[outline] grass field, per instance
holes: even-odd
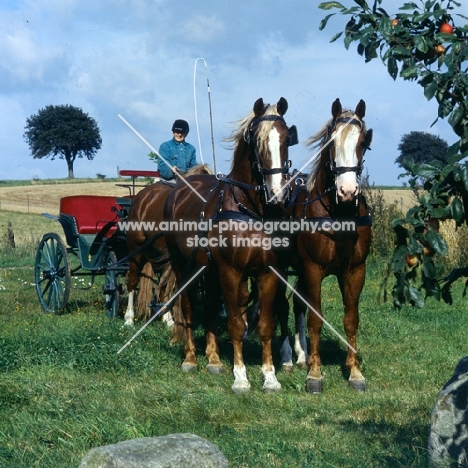
[[[142,324],[133,329],[124,328],[122,319],[112,321],[105,316],[100,278],[92,289],[83,290],[84,283],[75,280],[66,314],[59,316],[45,315],[39,305],[33,284],[34,247],[26,237],[17,251],[4,251],[0,271],[0,465],[17,468],[78,466],[80,460],[91,448],[132,438],[188,432],[207,438],[219,446],[233,467],[426,467],[426,447],[430,414],[440,389],[450,377],[456,364],[466,353],[466,303],[457,284],[454,291],[455,302],[451,307],[429,299],[424,309],[407,307],[396,311],[389,303],[379,304],[377,298],[384,268],[377,262],[371,262],[361,304],[361,321],[358,347],[368,390],[363,395],[348,389],[344,368],[345,348],[332,332],[325,330],[322,345],[324,392],[320,396],[305,393],[306,371],[297,369],[291,374],[277,373],[283,388],[280,394],[263,394],[260,366],[261,354],[258,341],[254,337],[246,344],[246,360],[253,391],[247,395],[235,395],[231,392],[232,378],[230,371],[215,377],[204,370],[202,330],[197,329],[200,369],[198,373],[185,374],[180,371],[182,346],[169,346],[170,332],[159,322],[151,325],[118,356],[118,351]],[[59,230],[55,223],[39,216],[0,212],[1,230],[8,219],[14,224],[22,224],[37,238],[42,231]],[[337,287],[332,278],[324,282],[324,309],[327,320],[338,330],[342,331],[342,311]],[[228,370],[232,361],[232,349],[223,331],[221,343],[222,358]],[[275,342],[275,355],[278,359],[278,346]]]
[[[361,318],[358,345],[363,372],[369,389],[363,395],[348,388],[344,364],[346,352],[344,346],[332,332],[325,329],[322,344],[324,391],[322,395],[310,395],[305,392],[306,371],[297,369],[291,374],[277,373],[283,388],[279,395],[262,393],[261,350],[255,335],[246,345],[246,359],[252,390],[249,395],[234,395],[231,391],[232,348],[221,323],[221,352],[227,373],[215,377],[205,371],[204,342],[201,329],[197,329],[200,371],[193,374],[183,374],[180,369],[183,352],[182,345],[169,346],[170,333],[160,321],[151,325],[118,356],[118,351],[143,324],[133,330],[123,327],[123,319],[111,320],[105,316],[101,277],[91,289],[83,280],[75,279],[66,313],[60,316],[45,315],[35,294],[32,266],[38,242],[45,232],[62,232],[59,223],[33,213],[31,199],[37,203],[38,212],[57,212],[60,196],[87,193],[101,195],[116,194],[115,182],[77,181],[66,183],[49,183],[21,187],[20,195],[29,197],[29,204],[19,203],[18,186],[0,186],[0,411],[0,466],[58,468],[76,466],[87,451],[94,447],[137,437],[156,436],[179,432],[190,432],[206,438],[218,445],[233,467],[426,467],[426,442],[429,430],[429,418],[439,390],[450,377],[457,362],[466,355],[466,301],[462,296],[462,284],[454,287],[454,304],[450,306],[428,299],[423,310],[407,307],[396,311],[390,303],[379,303],[378,298],[386,262],[384,258],[370,259],[367,280],[361,300]],[[325,316],[335,329],[342,331],[342,308],[335,280],[325,280],[323,296]],[[412,193],[407,190],[381,190],[385,200],[405,209],[413,204]],[[9,222],[15,234],[16,249],[5,248]],[[4,204],[9,196],[18,203],[12,212]],[[279,346],[275,341],[275,356],[278,360]]]

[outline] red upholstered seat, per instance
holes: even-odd
[[[76,224],[78,234],[97,234],[109,221],[118,221],[116,209],[120,208],[116,201],[116,196],[79,195],[75,196],[63,197],[60,202],[60,214],[65,214],[74,217]],[[106,235],[107,238],[115,231],[117,226],[113,226]]]

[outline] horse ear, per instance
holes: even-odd
[[[364,101],[361,99],[358,104],[356,108],[355,113],[360,119],[364,118],[366,109],[366,106],[365,101]]]
[[[262,98],[259,98],[254,104],[253,111],[256,117],[263,115],[264,111],[264,103]]]
[[[334,119],[341,115],[342,111],[342,106],[340,101],[338,97],[333,103],[332,106],[332,115]]]
[[[277,105],[277,110],[278,114],[282,116],[286,113],[288,108],[288,104],[287,100],[283,97],[281,97],[278,102]]]

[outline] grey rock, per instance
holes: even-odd
[[[150,437],[130,440],[111,445],[95,448],[86,454],[78,468],[200,468],[228,468],[228,462],[216,445],[205,439],[193,434],[181,433],[158,437]]]
[[[458,363],[451,379],[447,382],[440,392],[431,416],[430,432],[428,440],[428,451],[429,463],[431,467],[468,467],[468,355]]]

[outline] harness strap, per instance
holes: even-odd
[[[161,231],[159,232],[148,239],[141,245],[136,249],[129,253],[119,260],[113,265],[112,266],[121,264],[133,258],[134,255],[145,249],[149,245],[161,237],[165,235],[165,231]]]
[[[220,212],[218,212],[214,217],[210,218],[215,222],[222,220],[237,220],[249,222],[252,218],[252,217],[245,213],[240,212],[231,210],[224,210]],[[262,220],[264,219],[258,216],[255,216],[254,219]]]
[[[235,202],[240,211],[241,212],[252,218],[257,219],[261,219],[261,216],[257,213],[247,207],[242,203],[239,200],[236,195],[234,191],[231,186],[231,192],[233,196]]]
[[[230,178],[226,177],[220,173],[219,172],[216,176],[217,179],[223,182],[242,188],[249,190],[260,191],[262,190],[262,186],[258,185],[254,185],[248,184],[241,182],[236,181]]]

